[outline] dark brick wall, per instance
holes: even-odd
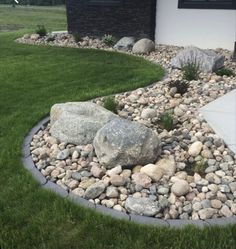
[[[102,36],[105,34],[110,34],[115,36],[118,38],[125,36],[133,36],[137,38],[141,38],[145,37],[149,38],[154,39],[155,27],[156,4],[156,0],[123,0],[122,4],[116,6],[112,5],[108,6],[103,6],[99,5],[93,6],[87,4],[87,0],[66,0],[67,11],[68,27],[69,32],[74,33],[78,33],[82,36],[88,35],[91,36]]]

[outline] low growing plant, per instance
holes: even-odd
[[[116,101],[114,96],[107,96],[109,97],[105,97],[104,100],[104,105],[103,103],[104,108],[105,108],[110,111],[116,114],[118,113],[118,102]]]
[[[177,80],[169,83],[169,88],[171,88],[176,87],[177,91],[177,93],[178,93],[182,95],[187,92],[189,85],[188,83],[184,81]]]
[[[219,76],[226,76],[231,77],[229,76],[234,76],[234,74],[233,70],[232,70],[228,68],[222,67],[224,68],[218,69],[215,73]]]
[[[47,38],[47,42],[51,42],[55,41],[55,37],[51,36]]]
[[[73,37],[76,43],[80,42],[82,39],[79,33],[75,33],[74,32]]]
[[[206,176],[205,175],[205,171],[208,166],[208,165],[207,161],[203,160],[200,161],[191,163],[188,162],[186,167],[186,171],[188,174],[193,176],[196,172],[197,173],[202,177]]]
[[[168,111],[167,111],[163,113],[162,113],[160,117],[159,122],[160,127],[167,130],[168,131],[172,130],[173,128],[174,130],[174,122],[172,113]]]
[[[184,79],[189,81],[194,80],[198,80],[199,78],[200,70],[200,66],[199,61],[198,63],[196,59],[191,59],[187,61],[183,63],[182,62],[181,68],[183,72],[183,77]]]
[[[44,25],[37,25],[37,27],[35,33],[39,35],[41,37],[43,37],[47,35],[47,31]]]
[[[116,41],[115,37],[111,35],[104,35],[102,39],[103,43],[108,46],[111,47],[115,45]]]

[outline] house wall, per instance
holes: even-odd
[[[233,50],[235,39],[236,41],[236,10],[224,10],[202,9],[178,9],[178,0],[157,0],[156,21],[156,30],[155,41],[159,44],[166,44],[184,46],[193,45],[202,48],[223,48]]]
[[[93,36],[102,36],[106,34],[110,34],[115,36],[118,38],[125,36],[133,36],[137,38],[146,37],[154,39],[155,31],[156,0],[124,0],[122,4],[118,6],[93,6],[86,4],[87,0],[66,0],[67,11],[68,27],[68,31],[72,33],[78,33],[82,36],[86,35]]]

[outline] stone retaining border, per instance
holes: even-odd
[[[203,220],[189,220],[173,219],[165,220],[156,218],[124,213],[115,210],[101,205],[96,205],[91,202],[72,193],[68,193],[68,192],[58,185],[46,179],[36,167],[32,159],[30,151],[30,144],[32,140],[34,135],[42,128],[47,125],[50,119],[48,116],[37,123],[30,131],[25,138],[23,143],[22,150],[22,162],[25,168],[31,173],[33,177],[39,184],[41,188],[46,189],[77,204],[86,208],[92,209],[101,214],[110,216],[116,219],[125,220],[140,224],[156,226],[161,227],[182,229],[187,225],[192,225],[198,228],[202,228],[212,226],[217,226],[236,225],[236,216],[226,218],[222,218]]]

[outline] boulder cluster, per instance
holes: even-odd
[[[102,107],[91,102],[73,102],[75,103],[56,104],[51,108],[50,119],[50,134],[61,142],[74,144],[77,145],[84,145],[93,143],[99,162],[107,168],[112,168],[118,165],[123,166],[134,166],[138,164],[144,165],[150,162],[155,162],[160,154],[160,142],[156,133],[149,128],[141,124],[124,119],[116,115]]]

